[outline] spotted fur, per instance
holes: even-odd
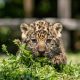
[[[30,48],[35,56],[39,56],[39,55],[43,56],[47,56],[48,57],[52,60],[53,64],[61,64],[61,63],[65,64],[66,62],[66,57],[64,49],[62,44],[62,40],[61,37],[62,37],[61,33],[62,29],[62,25],[60,23],[56,23],[52,24],[54,23],[49,23],[49,22],[42,20],[38,20],[40,21],[36,21],[30,24],[22,23],[20,27],[22,34],[22,42],[26,43],[28,47],[29,48]]]

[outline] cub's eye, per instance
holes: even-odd
[[[51,41],[51,39],[47,39],[47,41],[45,42],[50,43]]]
[[[38,41],[36,39],[32,39],[32,42],[35,43]]]

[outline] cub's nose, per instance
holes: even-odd
[[[37,50],[40,54],[45,53],[46,49],[46,46],[44,42],[39,42],[37,45],[36,50],[37,48]]]
[[[45,53],[46,47],[44,46],[38,46],[37,49],[37,51],[41,54]]]

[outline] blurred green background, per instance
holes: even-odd
[[[58,0],[0,0],[0,19],[4,19],[9,18],[13,19],[17,18],[21,19],[26,18],[40,18],[40,19],[45,17],[46,18],[50,17],[51,18],[59,18],[58,13],[59,15],[57,8],[58,8],[57,4],[58,6]],[[0,53],[2,53],[1,46],[2,44],[6,44],[8,46],[8,50],[12,53],[15,53],[17,50],[17,46],[14,45],[12,41],[16,38],[22,39],[20,37],[21,33],[20,32],[19,25],[15,27],[13,25],[11,26],[0,26]],[[69,51],[76,52],[80,51],[80,30],[74,30],[70,31],[66,30],[68,31],[71,38],[70,43],[70,45],[69,45],[67,50]],[[79,20],[80,18],[80,0],[69,0],[71,1],[70,6],[71,14],[70,19],[74,19]],[[65,5],[62,6],[65,7]]]
[[[24,5],[24,1],[28,1],[26,0],[0,0],[0,18],[24,18],[26,15],[28,17],[27,13],[25,16],[24,6],[22,5]],[[55,18],[59,17],[57,15],[57,1],[59,0],[31,0],[33,1],[32,4],[34,3],[33,7],[34,5],[34,10],[32,14],[33,16],[30,17],[39,17],[37,18],[42,17],[40,18],[45,17],[57,17]],[[71,0],[71,18],[73,18],[80,19],[80,1],[78,0]]]

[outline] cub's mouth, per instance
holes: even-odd
[[[38,51],[40,54],[44,54],[46,52],[44,51]]]
[[[41,56],[45,56],[45,51],[38,51],[40,57]]]

